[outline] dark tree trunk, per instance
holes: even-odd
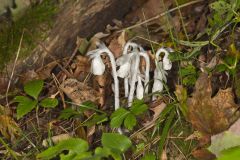
[[[57,59],[65,57],[71,55],[73,51],[76,47],[76,43],[77,37],[89,37],[93,36],[97,32],[103,31],[107,24],[111,23],[113,19],[121,19],[129,11],[131,4],[131,0],[75,0],[73,1],[69,1],[64,4],[57,18],[54,26],[47,39],[40,45],[36,47],[31,55],[23,61],[19,61],[16,68],[14,75],[18,75],[25,71],[29,69],[35,69],[45,64],[53,59]],[[12,69],[12,65],[8,65],[7,70],[10,73]]]

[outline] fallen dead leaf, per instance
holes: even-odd
[[[70,78],[66,80],[60,85],[60,89],[67,95],[67,97],[71,99],[74,103],[79,104],[84,103],[82,102],[89,101],[96,102],[98,101],[100,96],[99,92],[98,92],[91,87],[87,86],[87,84],[82,83],[75,79],[71,78]]]
[[[145,123],[144,126],[147,126],[154,123],[159,117],[162,112],[166,107],[167,105],[163,102],[160,103],[160,104],[152,108],[153,107],[149,108],[154,113],[151,120],[150,121]]]
[[[50,77],[51,77],[52,70],[57,66],[58,62],[54,61],[41,68],[36,71],[37,75],[38,73],[39,78],[44,80]]]
[[[79,56],[81,55],[77,56],[76,57],[76,58],[74,62],[73,62],[71,66],[72,66],[72,69],[74,69],[74,74],[73,72],[74,77],[84,77],[79,79],[82,79],[86,77],[82,75],[84,74],[80,74],[83,72],[85,73],[90,72],[90,62],[88,58],[84,56]]]
[[[235,113],[236,111],[239,107],[234,101],[234,96],[231,88],[228,88],[224,90],[220,89],[217,94],[213,97],[211,97],[212,93],[211,80],[206,73],[201,73],[201,74],[197,81],[195,86],[195,90],[192,95],[192,98],[188,98],[187,104],[188,106],[188,118],[189,120],[192,124],[194,128],[201,132],[205,134],[209,134],[211,135],[219,133],[227,129],[236,119]]]
[[[10,115],[10,111],[5,107],[1,105],[0,106],[0,131],[3,136],[8,139],[12,141],[13,143],[20,134],[21,130],[17,123],[14,120]]]
[[[42,141],[42,145],[45,147],[49,147],[49,141],[50,141],[54,144],[56,144],[64,140],[66,140],[72,137],[70,136],[72,135],[66,134],[62,134],[54,136],[53,136],[47,139],[45,139]]]
[[[112,39],[108,47],[112,52],[113,53],[115,58],[117,58],[121,56],[123,49],[121,44],[119,43],[117,38],[113,38],[115,39]]]
[[[196,151],[195,149],[192,153],[192,154],[196,159],[201,160],[212,160],[216,158],[213,154],[206,149],[197,149]]]

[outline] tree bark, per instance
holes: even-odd
[[[25,71],[29,69],[35,69],[45,64],[54,59],[59,59],[71,55],[76,46],[77,37],[81,37],[86,38],[93,36],[97,32],[103,31],[107,24],[111,23],[113,19],[122,19],[129,10],[131,5],[132,0],[72,0],[66,2],[59,13],[54,26],[50,33],[48,38],[34,49],[32,54],[27,58],[18,62],[15,70],[14,75],[18,75]],[[9,72],[11,72],[13,64],[9,64],[6,70]],[[5,72],[1,75],[6,74]]]

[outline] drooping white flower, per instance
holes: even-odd
[[[157,62],[161,53],[164,53],[163,62],[163,69],[166,70],[170,70],[172,67],[172,63],[169,58],[168,55],[169,57],[169,52],[165,49],[163,48],[161,48],[157,50],[156,54],[156,58]],[[173,49],[169,50],[172,51],[172,50]]]
[[[99,55],[95,56],[92,60],[91,65],[91,72],[95,75],[103,75],[103,74],[105,70],[105,65],[102,60],[100,56],[101,55]]]
[[[155,63],[156,67],[154,71],[154,82],[152,90],[153,93],[159,91],[157,92],[161,92],[163,89],[163,83],[166,83],[167,81],[167,77],[166,79],[167,74],[166,70],[170,70],[172,67],[172,63],[169,58],[169,53],[166,49],[162,48],[161,48],[156,52],[156,56]],[[164,54],[162,61],[159,62],[159,57],[161,53],[165,53]],[[156,96],[153,96],[152,99],[155,100],[156,98]],[[171,52],[174,51],[171,49],[167,49]]]
[[[136,92],[136,96],[138,99],[142,99],[144,95],[144,88],[142,84],[142,81],[140,76],[138,76],[138,80]]]
[[[116,66],[116,62],[112,52],[102,43],[97,43],[99,44],[96,44],[98,48],[94,50],[87,53],[87,57],[88,55],[92,61],[91,70],[93,74],[97,75],[101,75],[103,74],[105,70],[105,66],[101,58],[102,53],[103,54],[107,54],[110,59],[111,64],[112,68],[112,74],[114,81],[114,86],[115,104],[115,110],[119,108],[119,82],[117,76]]]
[[[131,65],[130,62],[126,62],[125,64],[121,65],[118,71],[117,72],[118,77],[123,78],[124,78],[128,77],[130,73],[130,69]]]

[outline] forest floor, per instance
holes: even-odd
[[[77,47],[71,57],[67,57],[59,61],[54,61],[38,69],[27,71],[21,75],[17,82],[8,82],[10,90],[0,95],[0,159],[36,159],[89,160],[112,159],[119,160],[123,159],[160,160],[192,160],[196,159],[239,160],[240,154],[240,67],[239,63],[240,53],[240,0],[217,0],[213,1],[195,0],[146,0],[135,0],[134,7],[121,21],[114,19],[112,24],[107,25],[105,30],[95,34],[92,38],[79,37],[76,43]],[[47,30],[51,29],[51,23],[45,24],[58,12],[58,7],[46,0],[41,7],[29,14],[29,18],[40,15],[38,20],[30,21],[25,17],[20,18],[13,27],[8,28],[8,32],[0,32],[0,64],[14,57],[15,52],[22,47],[24,54],[34,49],[36,42],[46,38]],[[22,30],[27,30],[31,35],[22,38]],[[9,51],[9,56],[2,55],[1,51]],[[10,36],[17,37],[12,41],[4,36]],[[36,29],[45,34],[37,34]],[[18,43],[22,40],[23,45]],[[109,58],[110,53],[114,56]]]

